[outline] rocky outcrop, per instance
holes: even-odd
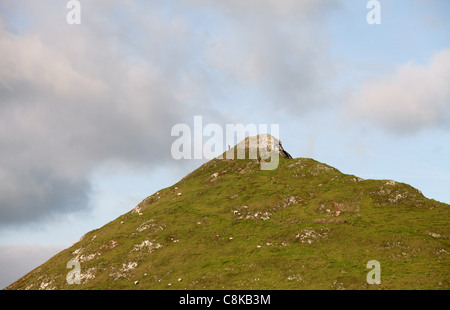
[[[256,154],[261,157],[261,152],[269,152],[276,151],[280,156],[288,159],[292,159],[292,157],[283,147],[281,141],[274,137],[269,134],[259,134],[259,135],[248,137],[241,141],[234,147],[222,154],[223,158],[227,159],[238,158],[239,151],[243,150],[246,158],[255,159],[257,158],[252,158],[251,154]]]

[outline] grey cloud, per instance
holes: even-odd
[[[187,69],[180,66],[178,72],[162,52],[153,51],[153,46],[142,46],[143,50],[126,53],[126,34],[119,31],[115,32],[94,17],[103,15],[95,6],[83,5],[84,10],[92,10],[92,24],[87,17],[80,28],[67,28],[67,33],[61,32],[61,28],[68,27],[63,21],[48,18],[25,33],[18,35],[10,32],[3,23],[0,29],[0,111],[0,228],[39,220],[51,216],[88,208],[90,187],[89,174],[101,163],[110,160],[126,163],[131,166],[150,167],[154,165],[163,165],[170,161],[170,130],[173,124],[185,120],[190,113],[190,107],[183,102],[200,102],[198,95],[203,87],[194,81],[184,82],[183,75],[188,74]],[[148,35],[185,40],[186,28],[166,26],[160,19],[157,26],[147,22]],[[51,1],[34,4],[44,16],[55,17],[55,10]],[[191,52],[170,46],[171,58],[189,61]],[[8,2],[12,10],[24,7]],[[161,39],[159,48],[164,49],[164,43]],[[196,88],[196,92],[191,93],[191,88]]]
[[[82,3],[82,25],[70,26],[65,23],[66,7],[59,1],[0,1],[0,5],[8,7],[8,15],[0,19],[0,227],[35,221],[53,215],[85,209],[89,204],[89,174],[105,161],[113,160],[132,167],[147,167],[174,164],[170,156],[170,130],[175,123],[191,121],[194,114],[204,115],[205,121],[225,122],[227,111],[210,104],[216,92],[224,91],[222,74],[243,92],[252,84],[278,108],[298,113],[316,106],[323,106],[327,100],[322,94],[324,80],[332,71],[327,60],[327,30],[322,17],[335,7],[328,1],[242,1],[212,2],[198,1],[172,2],[164,5],[156,2],[96,1]],[[203,27],[196,17],[207,16],[209,9],[219,17],[211,22],[209,39],[197,31]],[[6,25],[19,24],[24,15],[28,20],[16,34]]]
[[[55,175],[55,171],[48,169],[36,169],[33,165],[27,164],[27,171],[14,166],[10,169],[0,171],[0,182],[2,185],[0,188],[1,205],[0,212],[0,227],[5,228],[14,224],[15,225],[33,221],[47,220],[52,217],[83,208],[88,205],[88,194],[90,190],[90,183],[85,178],[79,178],[72,180],[65,176]]]

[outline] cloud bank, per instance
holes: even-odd
[[[0,0],[0,6],[6,13],[0,16],[0,228],[41,221],[47,218],[88,208],[91,188],[90,175],[99,165],[109,161],[136,168],[160,166],[170,162],[171,129],[174,124],[187,121],[197,114],[227,120],[227,107],[219,108],[211,103],[217,93],[226,92],[225,85],[232,85],[232,90],[244,92],[253,87],[277,109],[302,112],[326,103],[318,89],[324,89],[324,76],[328,76],[330,68],[327,58],[327,30],[323,15],[334,7],[327,1],[253,1],[249,2],[233,1],[222,2],[196,1],[135,2],[114,0],[102,1],[83,1],[82,6],[82,25],[67,25],[65,2],[51,0],[35,2]]]
[[[124,162],[132,166],[149,166],[166,162],[170,149],[169,133],[173,123],[187,114],[188,107],[179,97],[189,98],[196,81],[190,81],[189,87],[183,83],[183,67],[178,71],[171,68],[173,64],[160,58],[166,57],[151,46],[143,47],[152,61],[124,54],[121,33],[112,32],[105,36],[106,31],[98,20],[92,20],[92,27],[69,29],[64,34],[56,29],[68,26],[51,19],[60,15],[47,5],[49,21],[23,34],[15,34],[8,30],[4,21],[0,27],[0,227],[39,220],[48,216],[79,210],[88,207],[90,189],[89,174],[98,165],[108,160]],[[158,27],[158,19],[146,25],[149,32],[157,32],[159,36],[166,36],[183,43],[186,30],[181,26],[170,24],[163,28]],[[184,49],[176,49],[172,58],[189,59]]]

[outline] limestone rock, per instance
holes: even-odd
[[[239,152],[243,152],[245,154],[245,158],[256,159],[258,155],[264,158],[266,154],[261,154],[262,152],[267,153],[274,151],[278,153],[281,156],[288,159],[292,159],[292,157],[283,147],[281,141],[274,137],[269,134],[258,134],[260,135],[248,137],[243,140],[234,147],[225,152],[222,157],[226,159],[230,159],[239,158]]]

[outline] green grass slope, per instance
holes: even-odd
[[[278,170],[262,171],[256,160],[213,160],[203,165],[176,184],[160,191],[147,198],[132,210],[100,228],[87,233],[80,241],[55,256],[11,285],[6,289],[296,289],[449,289],[450,244],[449,205],[425,198],[419,191],[408,185],[387,180],[363,180],[313,160],[304,158],[290,159],[281,158]],[[381,263],[381,285],[368,285],[366,263],[375,259]],[[67,284],[66,277],[69,271],[66,264],[72,259],[79,260],[81,268],[81,284]]]

